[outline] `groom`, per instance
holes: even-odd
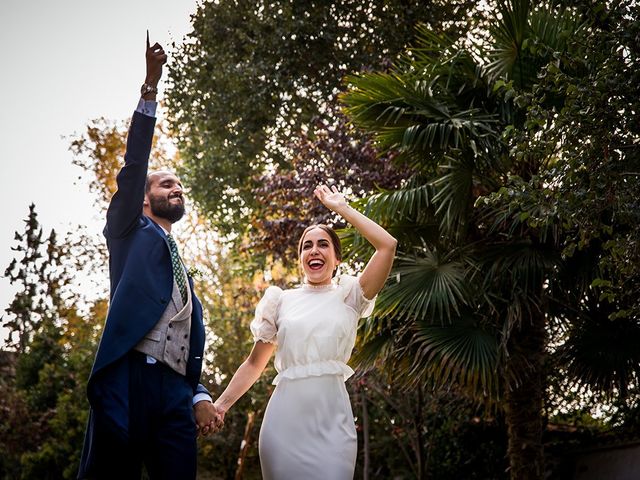
[[[109,205],[104,233],[109,251],[110,289],[110,305],[104,329],[87,388],[91,408],[78,478],[140,479],[143,463],[151,479],[196,479],[196,438],[198,429],[203,434],[216,429],[220,421],[207,390],[199,384],[205,337],[201,304],[193,291],[193,283],[181,260],[176,243],[171,235],[171,226],[184,215],[183,185],[173,173],[165,171],[148,173],[148,163],[154,132],[157,88],[167,56],[159,44],[150,46],[147,32],[146,78],[141,90],[141,98],[133,115],[128,135],[124,165],[117,177],[118,188]]]

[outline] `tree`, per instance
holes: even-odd
[[[505,457],[506,435],[502,419],[481,408],[457,391],[432,391],[427,384],[418,385],[408,392],[390,376],[371,370],[358,373],[348,384],[357,421],[359,448],[357,478],[362,468],[363,478],[367,478],[363,460],[367,455],[363,450],[369,445],[369,478],[376,478],[499,479],[507,478]],[[370,420],[365,423],[365,413]]]
[[[53,306],[47,296],[51,293],[58,293],[55,289],[58,283],[53,281],[59,262],[59,252],[57,248],[55,232],[52,230],[47,240],[43,240],[43,233],[38,222],[34,204],[30,204],[28,217],[25,221],[26,227],[24,233],[20,234],[16,231],[15,240],[21,243],[11,249],[22,254],[21,260],[14,258],[5,271],[5,276],[9,279],[10,283],[19,285],[18,292],[6,311],[11,317],[2,325],[9,330],[9,338],[8,343],[16,348],[19,353],[25,353],[33,335],[45,320]]]
[[[193,197],[224,234],[241,232],[248,222],[247,216],[255,205],[252,190],[267,165],[286,166],[289,160],[280,147],[302,126],[310,124],[313,117],[327,114],[327,108],[342,88],[341,79],[346,73],[389,64],[413,37],[415,23],[424,22],[436,30],[456,31],[467,28],[467,15],[476,2],[462,1],[348,1],[292,2],[283,0],[261,1],[235,0],[203,3],[193,17],[193,31],[179,50],[170,69],[171,84],[167,101],[172,129],[175,133],[184,162],[180,175],[193,189]]]
[[[339,216],[331,214],[312,194],[316,186],[322,183],[330,183],[349,195],[349,201],[354,202],[381,189],[399,188],[410,174],[410,170],[399,168],[393,164],[393,155],[378,155],[370,139],[350,129],[344,116],[335,113],[335,124],[317,118],[310,129],[293,136],[287,146],[290,165],[281,167],[260,177],[253,191],[255,202],[248,246],[253,255],[260,254],[269,256],[270,261],[281,261],[284,266],[295,269],[298,257],[297,240],[307,226],[319,223],[330,223],[339,230],[346,226]]]
[[[556,277],[550,285],[553,301],[551,306],[558,338],[552,359],[555,366],[582,389],[590,389],[596,396],[618,404],[622,410],[633,409],[635,390],[638,383],[640,359],[635,346],[640,339],[640,305],[637,294],[640,289],[640,235],[637,193],[640,188],[640,128],[634,114],[639,108],[638,69],[640,62],[637,42],[639,9],[632,1],[615,3],[615,8],[586,10],[589,23],[598,26],[542,71],[536,88],[521,100],[527,107],[527,126],[516,138],[518,152],[535,151],[538,156],[555,159],[550,168],[540,174],[539,183],[555,185],[528,196],[529,187],[512,199],[524,210],[531,210],[532,201],[557,214],[565,234],[560,245],[569,275]]]
[[[544,473],[542,441],[547,335],[558,311],[551,307],[562,301],[564,319],[578,324],[575,313],[591,293],[554,280],[575,276],[575,263],[563,261],[564,217],[577,213],[573,209],[560,216],[550,203],[537,201],[559,183],[559,176],[551,174],[558,160],[557,144],[540,142],[542,129],[531,128],[541,117],[528,108],[527,96],[535,92],[544,109],[562,108],[565,95],[542,95],[537,75],[546,68],[568,68],[561,60],[600,27],[590,10],[546,4],[534,7],[527,1],[498,2],[490,30],[490,46],[474,44],[469,38],[449,39],[422,28],[419,43],[393,71],[350,76],[351,89],[342,97],[351,120],[373,136],[382,151],[399,150],[398,160],[412,165],[417,171],[406,188],[373,196],[369,203],[370,212],[391,225],[411,225],[399,233],[401,254],[389,287],[381,294],[379,314],[363,326],[360,359],[363,363],[377,361],[402,373],[411,386],[425,381],[439,387],[454,381],[481,400],[494,400],[504,409],[509,430],[509,453],[512,478],[542,478]],[[621,312],[621,304],[602,308],[602,304],[590,302],[600,314]],[[551,109],[544,127],[553,132],[557,126]],[[617,381],[627,383],[635,377],[609,371]],[[520,131],[530,134],[527,149],[517,140]],[[557,148],[543,155],[536,145]],[[564,357],[565,365],[578,359],[570,354]],[[628,352],[623,362],[634,362]]]
[[[71,235],[59,244],[54,231],[44,242],[35,207],[31,205],[24,233],[15,233],[19,244],[12,250],[23,253],[20,260],[14,258],[7,269],[7,276],[21,287],[7,310],[10,320],[5,324],[19,333],[14,375],[6,380],[6,397],[3,401],[2,427],[19,426],[2,439],[8,456],[2,463],[2,478],[74,478],[76,473],[88,409],[84,390],[97,342],[96,317],[82,318],[78,312],[83,303],[77,288],[75,275],[84,267],[105,264],[98,259],[100,250],[94,249],[90,238],[77,234]]]
[[[99,118],[91,121],[87,124],[86,129],[82,134],[75,134],[70,137],[69,149],[73,155],[72,163],[84,170],[89,182],[89,190],[96,195],[95,202],[97,207],[105,212],[111,197],[117,189],[116,177],[122,166],[125,151],[128,126],[125,122],[112,121],[104,118]],[[166,133],[166,126],[161,123],[156,126],[150,158],[150,169],[159,169],[179,162],[169,153],[171,141]]]

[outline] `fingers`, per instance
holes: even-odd
[[[333,186],[330,188],[324,184],[320,184],[315,188],[314,193],[321,201],[325,196],[330,195],[333,193],[337,193],[339,192],[336,186]]]
[[[222,429],[224,425],[224,420],[221,416],[216,414],[214,418],[207,422],[202,421],[196,424],[197,434],[198,438],[199,436],[206,437],[212,433],[216,433]]]
[[[216,433],[222,429],[223,425],[223,423],[218,423],[217,421],[213,420],[211,422],[207,424],[203,427],[199,429],[198,430],[198,436],[206,437],[207,436],[213,433]]]
[[[328,194],[334,193],[339,191],[335,185],[330,188],[327,185],[323,184],[319,184],[316,188],[316,190],[322,191],[323,193]]]
[[[162,55],[166,56],[166,55],[163,48],[160,44],[156,42],[153,46],[149,47],[147,47],[147,55],[149,56],[153,56],[157,57]]]
[[[224,418],[220,415],[216,417],[215,422],[216,431],[217,431],[223,428],[224,424]]]
[[[148,69],[151,68],[154,73],[156,69],[166,63],[168,57],[163,48],[160,44],[156,42],[153,46],[149,46],[149,43],[147,39],[147,47],[146,56]],[[157,74],[157,75],[159,79],[159,74]]]
[[[218,429],[215,424],[214,426],[214,421],[210,421],[212,422],[201,424],[202,425],[197,425],[197,429],[198,435],[199,436],[205,437],[212,433],[218,432],[219,428]]]
[[[154,53],[163,52],[163,48],[157,41],[152,47],[150,44],[149,36],[149,32],[147,28],[146,35],[146,47],[148,51],[150,50],[154,52]]]
[[[146,40],[147,58],[153,58],[159,60],[163,63],[166,61],[167,57],[166,52],[165,54],[163,47],[157,42],[151,47],[149,37],[149,32],[147,29],[146,36]]]

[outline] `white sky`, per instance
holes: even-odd
[[[39,220],[47,235],[52,227],[62,236],[76,225],[86,225],[91,233],[100,233],[104,221],[97,217],[87,185],[73,183],[82,172],[71,164],[72,155],[68,150],[69,140],[61,137],[82,132],[89,121],[99,117],[115,120],[129,119],[139,97],[139,88],[145,77],[144,53],[146,29],[150,31],[151,42],[159,41],[169,52],[171,42],[179,43],[190,29],[190,15],[196,11],[196,0],[112,0],[108,2],[93,0],[0,0],[0,177],[3,182],[3,220],[0,224],[0,276],[13,258],[14,232],[23,230],[29,204],[35,202]],[[0,278],[0,316],[15,293],[5,278]],[[7,333],[0,331],[0,343]]]

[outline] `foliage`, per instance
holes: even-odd
[[[553,181],[556,187],[545,192],[541,202],[556,209],[566,235],[563,240],[563,253],[579,273],[576,291],[584,291],[585,299],[579,305],[577,322],[566,323],[566,302],[561,298],[558,305],[566,342],[557,349],[558,360],[569,364],[568,373],[579,382],[596,388],[600,391],[625,396],[629,385],[638,384],[640,359],[632,346],[640,337],[640,304],[637,293],[640,289],[640,236],[637,192],[640,188],[640,128],[632,113],[640,108],[638,80],[639,53],[637,45],[639,9],[633,2],[620,2],[615,9],[597,11],[595,20],[604,24],[568,55],[560,56],[556,65],[550,65],[544,72],[539,86],[526,101],[530,102],[528,122],[531,126],[521,145],[522,150],[530,146],[532,136],[540,137],[538,149],[554,159],[553,168],[540,180],[547,183]],[[559,106],[550,104],[549,99],[560,97],[565,101]],[[616,346],[610,351],[602,348],[603,344]],[[575,285],[575,277],[564,281]]]
[[[203,381],[216,396],[252,347],[248,323],[267,281],[285,287],[293,282],[294,242],[305,223],[335,220],[310,195],[316,183],[328,180],[350,191],[352,201],[376,193],[358,204],[400,239],[400,254],[387,288],[380,295],[375,316],[361,323],[354,367],[375,366],[393,378],[370,372],[349,383],[360,440],[358,472],[363,474],[366,434],[369,474],[376,477],[504,478],[504,423],[510,427],[511,442],[524,432],[535,449],[541,436],[543,406],[553,418],[600,429],[612,423],[624,430],[638,426],[639,266],[638,189],[638,9],[633,2],[496,2],[474,23],[466,19],[475,2],[274,2],[204,2],[194,17],[194,31],[171,66],[170,121],[184,159],[173,155],[166,127],[158,126],[151,167],[176,166],[204,215],[194,209],[178,227],[182,256],[198,273],[195,287],[206,309],[208,345]],[[73,292],[76,272],[85,268],[106,279],[104,250],[88,239],[44,237],[32,207],[24,232],[16,235],[18,255],[5,274],[21,287],[3,320],[12,331],[19,356],[0,365],[0,478],[70,478],[75,476],[88,409],[84,391],[107,301],[88,302]],[[231,479],[236,474],[242,441],[250,440],[243,466],[245,478],[260,478],[257,448],[258,419],[245,437],[250,412],[260,418],[270,392],[271,370],[228,414],[224,433],[200,440],[200,471]],[[125,124],[99,119],[71,141],[74,163],[86,171],[99,208],[106,208],[124,152]],[[352,232],[342,232],[353,262],[366,258],[366,245]],[[539,465],[523,456],[513,466],[511,475],[539,475]],[[346,114],[366,134],[355,132],[334,108],[335,96],[345,90]],[[610,404],[606,420],[595,420],[586,399]],[[506,409],[478,407],[463,397],[470,393]]]
[[[459,392],[432,391],[425,384],[408,391],[398,387],[397,383],[373,371],[357,375],[349,384],[359,437],[358,441],[359,449],[356,477],[364,473],[365,444],[370,446],[370,478],[428,478],[449,479],[466,478],[471,479],[506,478],[506,467],[504,454],[506,438],[502,420],[492,417]],[[365,410],[369,420],[365,428]]]
[[[478,58],[480,50],[468,46],[466,39],[458,40],[436,35],[422,28],[416,45],[398,66],[388,73],[368,73],[347,78],[352,87],[343,97],[347,112],[357,125],[372,133],[377,144],[383,151],[400,150],[399,160],[411,165],[417,172],[405,188],[376,195],[369,201],[368,212],[408,232],[400,237],[402,254],[394,269],[396,278],[382,294],[378,319],[365,328],[364,337],[384,346],[377,338],[382,333],[389,340],[401,338],[395,351],[401,356],[389,366],[409,361],[408,378],[418,383],[428,378],[442,385],[454,378],[481,398],[500,399],[503,390],[495,376],[514,327],[539,299],[542,277],[553,267],[553,258],[544,250],[549,248],[535,230],[514,229],[498,220],[494,221],[481,199],[498,188],[512,175],[528,175],[533,165],[510,156],[501,132],[512,122],[521,122],[523,114],[500,86],[494,70],[486,68],[492,57]],[[528,6],[516,16],[519,1],[495,12],[494,28],[509,32],[518,26],[507,23],[509,18],[519,26],[521,14],[528,14]],[[502,62],[506,78],[528,58],[525,51]],[[495,56],[508,41],[498,35],[489,51]],[[396,320],[395,327],[389,327],[388,316]],[[535,31],[528,27],[527,36],[534,37]],[[439,380],[433,376],[436,371],[442,372]]]
[[[381,151],[399,150],[399,159],[418,171],[405,188],[372,197],[368,210],[378,219],[393,219],[425,235],[401,238],[401,257],[388,288],[381,295],[378,315],[363,325],[359,363],[375,363],[395,372],[413,387],[425,382],[441,387],[453,382],[481,399],[492,399],[504,408],[509,429],[512,478],[538,478],[543,475],[541,447],[546,335],[553,332],[554,358],[574,378],[615,395],[636,382],[638,359],[633,348],[620,348],[616,339],[623,335],[633,343],[639,332],[637,318],[629,317],[634,295],[621,294],[624,288],[608,289],[618,278],[617,268],[632,269],[637,228],[632,227],[637,200],[630,194],[634,189],[635,152],[634,122],[629,103],[638,101],[633,88],[626,98],[620,87],[631,78],[635,58],[627,23],[613,36],[611,27],[619,20],[637,21],[628,5],[615,4],[615,12],[603,12],[604,6],[574,8],[551,2],[539,5],[517,0],[498,3],[490,27],[489,46],[421,30],[417,46],[392,70],[349,76],[350,90],[342,96],[349,117],[373,137]],[[605,321],[625,317],[613,326]],[[611,193],[617,200],[601,202]]]
[[[315,197],[313,192],[317,185],[324,183],[336,186],[348,195],[351,203],[381,189],[399,188],[409,172],[393,165],[393,156],[378,156],[369,139],[350,130],[343,116],[336,115],[337,121],[332,123],[317,118],[311,128],[293,136],[287,147],[291,165],[266,173],[259,178],[258,185],[253,191],[256,202],[252,217],[252,235],[248,246],[254,255],[259,254],[269,255],[272,261],[281,261],[287,266],[293,266],[297,260],[297,242],[304,229],[311,224],[328,223],[339,229],[346,226],[341,218],[330,213]]]
[[[638,9],[632,2],[619,2],[613,9],[597,8],[585,12],[586,22],[599,26],[571,44],[571,49],[554,54],[554,61],[543,68],[534,89],[516,96],[516,101],[525,107],[527,114],[523,129],[508,132],[515,155],[525,158],[539,157],[546,166],[528,181],[513,177],[506,188],[488,197],[488,201],[500,206],[503,220],[540,230],[543,234],[557,239],[562,259],[561,267],[551,279],[549,293],[555,345],[553,359],[573,381],[606,397],[626,396],[629,387],[638,383],[640,359],[634,347],[640,335],[640,311],[636,292],[640,290],[638,210],[636,193],[640,185],[638,143],[640,136],[637,123],[629,113],[638,109],[637,71],[638,53],[636,44]]]
[[[468,16],[475,3],[467,1],[347,1],[293,2],[282,0],[261,1],[235,0],[202,3],[192,19],[193,31],[179,49],[170,68],[171,82],[167,104],[179,148],[185,161],[180,174],[193,189],[193,197],[224,234],[242,231],[255,204],[252,191],[267,165],[286,166],[290,160],[282,150],[289,136],[312,122],[313,117],[329,113],[327,109],[342,88],[341,79],[346,74],[366,68],[388,65],[414,36],[414,26],[421,21],[435,30],[457,31],[467,28]]]
[[[3,393],[0,397],[0,478],[5,479],[19,478],[20,472],[20,455],[26,450],[35,449],[40,438],[38,424],[24,421],[30,418],[30,411],[24,393],[15,389],[15,352],[2,351],[2,369],[0,377],[0,387]]]
[[[103,210],[107,208],[111,196],[115,193],[117,187],[116,177],[122,165],[125,151],[128,126],[123,122],[112,121],[104,118],[99,118],[89,122],[83,134],[75,134],[70,137],[69,149],[73,155],[72,163],[82,169],[89,183],[89,190],[96,195],[95,200],[96,206]],[[172,149],[171,142],[166,134],[166,127],[161,123],[156,126],[150,159],[150,171],[165,168],[170,164],[174,165],[178,161],[170,153]]]
[[[198,295],[203,300],[208,316],[207,364],[204,369],[202,381],[215,398],[221,394],[233,374],[249,353],[253,343],[249,327],[255,306],[266,286],[262,276],[262,271],[254,269],[248,259],[240,257],[232,252],[222,250],[214,268],[210,269],[205,265],[205,274],[199,282]],[[199,457],[200,471],[213,472],[223,478],[234,478],[243,441],[247,441],[248,454],[243,464],[244,478],[260,478],[260,469],[257,448],[257,442],[260,422],[253,423],[249,438],[245,438],[245,431],[250,415],[255,413],[260,420],[272,388],[270,384],[274,374],[269,368],[247,394],[226,414],[224,432],[208,437],[200,442]]]
[[[25,221],[26,227],[23,234],[15,233],[15,240],[19,242],[17,246],[12,248],[15,252],[22,252],[22,259],[14,258],[6,269],[4,275],[8,278],[10,283],[19,285],[18,292],[8,308],[9,319],[4,321],[3,326],[9,330],[9,344],[13,346],[21,353],[25,352],[35,333],[40,328],[50,319],[51,309],[56,307],[60,303],[59,280],[59,275],[57,270],[60,266],[60,251],[57,246],[56,233],[52,231],[47,239],[43,241],[43,233],[38,222],[34,203],[29,206],[29,216]]]
[[[3,402],[1,426],[12,430],[3,440],[5,454],[0,472],[1,478],[75,478],[88,412],[85,388],[97,340],[99,316],[106,312],[106,302],[96,303],[88,317],[79,315],[78,306],[82,303],[77,292],[74,275],[79,274],[84,266],[91,265],[100,252],[86,236],[69,237],[62,243],[58,243],[54,232],[43,242],[35,208],[32,204],[24,233],[15,235],[19,243],[13,250],[24,253],[19,266],[15,258],[9,266],[10,280],[23,286],[7,310],[12,321],[8,325],[29,325],[29,330],[21,329],[23,341],[16,344],[15,371],[2,376],[2,382],[6,388]],[[14,319],[27,319],[19,323]]]

